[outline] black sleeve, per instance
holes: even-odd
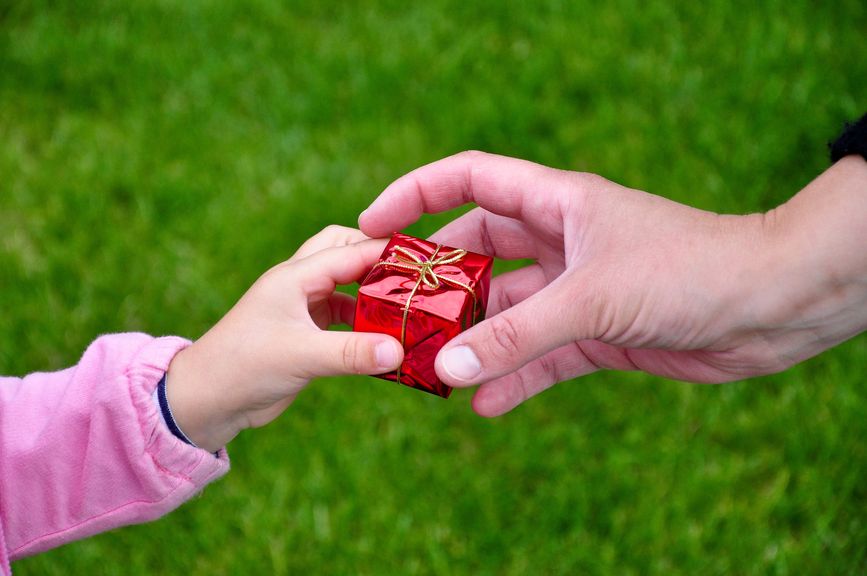
[[[833,163],[845,156],[853,154],[857,154],[867,158],[867,114],[866,114],[854,123],[846,123],[842,132],[837,139],[829,143],[831,162]]]

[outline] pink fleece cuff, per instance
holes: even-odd
[[[149,439],[145,450],[160,467],[167,471],[178,475],[193,485],[194,491],[203,488],[206,484],[228,472],[229,462],[226,450],[222,448],[216,457],[211,453],[199,448],[188,445],[173,435],[166,425],[158,408],[153,401],[153,393],[171,361],[178,352],[190,344],[188,340],[176,337],[162,337],[154,340],[142,350],[128,372],[133,401],[137,408],[143,436]]]
[[[189,345],[189,341],[175,337],[151,338],[142,334],[117,334],[101,337],[90,346],[78,366],[65,372],[34,376],[33,385],[39,385],[39,378],[52,378],[64,382],[70,377],[76,383],[67,387],[76,391],[73,400],[77,409],[91,414],[77,451],[70,453],[65,464],[82,471],[80,482],[57,485],[64,493],[54,493],[58,514],[45,515],[46,521],[30,520],[24,528],[31,537],[15,538],[6,523],[7,551],[0,550],[0,569],[8,573],[8,561],[33,554],[121,526],[154,520],[171,511],[200,491],[203,487],[229,470],[229,460],[225,450],[221,449],[217,455],[189,445],[176,438],[166,426],[152,398],[153,391],[177,352]],[[122,362],[120,372],[101,382],[91,378],[90,372],[108,377],[112,363]],[[82,434],[78,428],[70,428],[70,434]]]

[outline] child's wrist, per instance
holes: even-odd
[[[212,453],[223,447],[237,435],[242,428],[242,419],[237,408],[231,405],[232,395],[226,392],[231,389],[225,377],[207,357],[201,357],[199,348],[195,344],[179,352],[172,361],[166,374],[166,397],[176,424],[195,445]]]

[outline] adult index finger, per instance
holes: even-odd
[[[473,202],[491,212],[520,220],[531,225],[540,224],[550,228],[562,228],[562,223],[550,216],[557,213],[557,203],[561,200],[560,195],[569,188],[565,172],[524,160],[474,151],[460,153],[416,169],[389,185],[359,218],[360,229],[371,238],[386,236],[414,222],[424,213],[437,213]]]

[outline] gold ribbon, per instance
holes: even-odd
[[[468,252],[462,249],[457,249],[437,257],[443,245],[438,244],[430,259],[424,259],[416,254],[400,246],[395,246],[392,251],[392,255],[398,262],[380,261],[374,266],[380,266],[418,273],[418,279],[410,292],[403,309],[403,315],[401,329],[401,345],[405,348],[405,337],[407,322],[412,300],[422,284],[434,290],[438,289],[444,283],[458,287],[468,292],[473,297],[473,322],[475,322],[477,303],[477,297],[473,289],[468,285],[447,276],[442,276],[436,272],[435,267],[456,263],[462,260]],[[400,383],[401,371],[400,365],[397,370],[397,383]]]

